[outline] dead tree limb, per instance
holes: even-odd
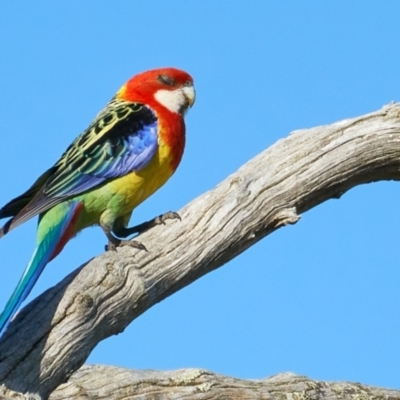
[[[330,198],[338,198],[345,192],[356,185],[381,180],[398,180],[400,176],[400,104],[391,104],[376,112],[330,125],[294,132],[251,160],[215,188],[196,199],[180,211],[182,221],[172,221],[151,230],[140,236],[140,241],[151,251],[147,252],[124,247],[115,252],[107,252],[74,271],[56,286],[48,290],[23,309],[14,320],[0,345],[0,381],[13,391],[36,393],[45,398],[82,366],[92,350],[101,340],[123,331],[129,323],[153,305],[209,272],[221,266],[279,227],[296,222],[302,213]]]
[[[356,399],[375,400],[400,400],[400,391],[376,388],[355,383],[341,382],[325,382],[313,380],[290,373],[281,374],[262,380],[243,380],[212,373],[201,369],[193,369],[173,371],[137,371],[113,367],[85,365],[77,373],[73,375],[68,383],[62,385],[50,396],[50,400],[85,399],[107,400],[112,399],[136,399],[149,398],[161,400],[179,400],[183,399],[198,400],[249,400],[253,399],[284,400],[288,399],[301,400],[323,399],[328,400],[352,400]]]

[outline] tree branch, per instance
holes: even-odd
[[[400,104],[391,104],[376,112],[357,118],[345,120],[334,124],[295,132],[281,140],[246,164],[211,191],[196,199],[179,212],[183,221],[171,221],[165,226],[158,226],[140,236],[140,240],[150,251],[146,252],[124,247],[115,252],[107,252],[79,268],[54,287],[48,290],[23,309],[14,320],[0,344],[0,381],[13,391],[37,393],[45,398],[79,369],[98,342],[114,334],[122,332],[129,323],[152,306],[207,273],[221,266],[279,227],[297,222],[300,214],[330,198],[338,198],[345,192],[356,185],[381,180],[398,180],[400,176]]]
[[[274,399],[278,400],[285,399],[303,400],[320,399],[331,400],[382,399],[400,400],[400,391],[382,389],[345,382],[332,383],[312,380],[305,377],[289,373],[280,374],[263,380],[244,380],[223,376],[199,369],[192,369],[173,371],[137,371],[114,367],[86,365],[73,375],[68,383],[62,385],[50,396],[50,400],[63,400],[76,398],[83,399],[104,399],[149,398],[161,400],[179,400],[184,398],[194,400],[217,400]]]

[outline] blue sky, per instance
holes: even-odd
[[[89,123],[124,81],[139,71],[162,66],[175,66],[189,71],[195,79],[197,101],[187,118],[187,147],[180,168],[167,185],[136,210],[131,223],[139,223],[170,209],[177,210],[224,179],[239,166],[293,130],[325,124],[377,110],[389,102],[400,100],[399,1],[337,1],[333,2],[295,1],[167,1],[159,2],[39,1],[6,0],[0,4],[0,79],[1,179],[0,206],[26,189],[36,177],[55,162],[68,145]],[[151,369],[198,367],[241,378],[261,378],[287,370],[321,380],[347,380],[400,389],[398,362],[400,358],[399,263],[399,185],[395,182],[382,182],[356,187],[338,200],[331,200],[304,214],[298,223],[275,232],[226,265],[160,303],[132,323],[124,333],[101,342],[87,362]],[[61,279],[70,271],[104,250],[105,238],[99,228],[92,228],[77,236],[47,268],[31,294],[30,300]],[[5,304],[34,248],[36,221],[30,221],[1,240],[0,308]]]

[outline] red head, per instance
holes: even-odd
[[[195,92],[192,78],[187,72],[174,68],[161,68],[143,72],[130,79],[118,92],[117,96],[124,100],[141,102],[156,108],[160,105],[171,112],[183,115],[188,108],[192,106],[195,100]]]

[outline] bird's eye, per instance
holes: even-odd
[[[168,86],[172,86],[176,83],[175,82],[172,78],[167,75],[162,74],[160,75],[159,75],[157,79],[162,83]]]

